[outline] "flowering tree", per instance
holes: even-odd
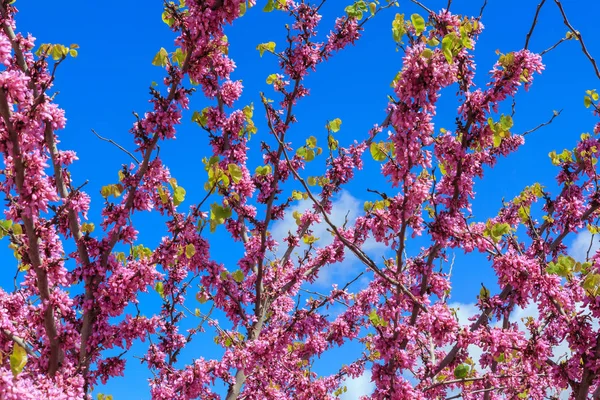
[[[527,50],[543,1],[539,4],[523,50],[500,55],[484,87],[476,87],[472,50],[483,28],[482,15],[466,18],[445,9],[435,13],[419,2],[422,14],[396,14],[391,33],[404,55],[383,120],[346,148],[335,138],[343,122],[338,118],[327,121],[322,148],[315,136],[293,140],[288,133],[297,122],[293,108],[310,94],[304,80],[321,64],[356,42],[371,19],[398,6],[395,1],[357,1],[345,8],[325,41],[316,40],[323,1],[267,0],[259,7],[289,15],[287,44],[263,43],[256,48],[265,57],[277,57],[281,70],[266,79],[275,99],[262,94],[260,107],[239,104],[242,82],[229,79],[234,67],[223,28],[256,6],[253,0],[191,0],[165,4],[163,20],[176,35],[173,49],[160,49],[152,63],[165,69],[164,80],[150,89],[152,109],[136,119],[131,130],[136,149],[128,155],[135,161],[119,170],[119,182],[102,188],[103,204],[101,230],[85,220],[91,202],[72,166],[76,153],[58,148],[58,135],[66,121],[51,92],[58,66],[77,52],[77,45],[35,44],[32,37],[17,33],[15,3],[0,1],[0,146],[4,163],[2,187],[7,203],[0,229],[19,262],[16,288],[0,288],[0,398],[5,399],[89,399],[94,387],[125,372],[126,350],[140,340],[148,345],[141,361],[153,373],[149,388],[155,399],[329,399],[345,393],[344,379],[361,376],[367,367],[372,371],[373,399],[524,398],[545,399],[569,392],[574,399],[600,398],[600,256],[590,253],[584,263],[567,256],[564,237],[585,228],[597,234],[600,203],[596,164],[600,151],[600,122],[570,150],[550,154],[561,190],[553,194],[536,182],[511,201],[504,201],[496,217],[480,222],[471,212],[474,182],[501,158],[520,149],[526,135],[512,132],[512,113],[501,113],[503,103],[528,86],[544,68],[540,55]],[[211,140],[197,171],[207,195],[184,208],[185,192],[160,159],[159,143],[173,140],[194,92],[200,90],[212,105],[194,113],[192,119]],[[465,326],[449,305],[451,268],[449,256],[453,250],[486,255],[497,278],[499,292],[483,287],[477,300],[478,313]],[[378,163],[389,185],[375,189],[363,215],[339,225],[332,218],[332,201],[366,163]],[[364,266],[368,284],[353,292],[351,282],[342,282],[327,293],[305,294],[325,266],[341,262],[355,256]],[[162,214],[168,234],[153,250],[139,244],[131,215],[151,212]],[[363,346],[351,365],[337,365],[337,373],[320,377],[311,368],[313,360],[352,342]],[[454,90],[460,104],[453,129],[433,129],[437,102],[444,87]],[[232,243],[243,247],[243,257],[234,265],[219,264],[211,254],[224,246],[211,243],[211,234],[225,229]],[[209,335],[223,355],[213,360],[196,353],[186,366],[179,362],[189,343]],[[278,239],[269,230],[302,200],[311,202],[308,211],[292,213],[297,227]],[[554,0],[568,29],[566,39],[576,39],[599,77],[597,66],[579,32],[570,24],[560,1]],[[162,307],[149,313],[139,311],[138,296],[152,289],[162,298]],[[510,319],[512,311],[534,303],[539,315],[520,325]],[[382,243],[393,253],[378,261],[363,250],[366,240]],[[305,166],[319,156],[327,167],[319,176],[305,176]],[[314,233],[316,224],[324,224],[334,239],[322,246]],[[415,236],[427,237],[427,245],[409,256],[406,244]],[[599,116],[598,93],[587,91],[584,105]],[[254,146],[262,152],[259,168],[250,169],[247,151]],[[566,343],[569,350],[558,360],[552,350]],[[227,316],[225,325],[210,317],[213,311]],[[336,303],[343,311],[329,317],[326,310]],[[472,357],[468,348],[474,345],[482,349],[481,357]],[[257,134],[258,114],[266,122]],[[196,327],[183,328],[189,319],[196,319]],[[114,348],[124,349],[122,354],[107,355]]]

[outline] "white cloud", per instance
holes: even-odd
[[[467,329],[473,322],[468,319],[481,313],[481,312],[475,303],[452,303],[448,306],[455,309],[459,324]],[[516,322],[520,331],[524,331],[527,332],[522,318],[531,317],[537,319],[539,316],[539,312],[536,304],[531,303],[524,308],[518,307],[515,308],[510,317],[511,322]],[[484,351],[481,348],[472,344],[467,347],[470,356],[476,363],[476,367],[478,367],[479,360]],[[500,327],[502,323],[498,321],[493,325],[496,327]],[[453,346],[448,346],[447,351]],[[480,367],[476,369],[482,370]]]
[[[332,210],[329,217],[333,224],[340,227],[347,221],[348,226],[352,226],[357,217],[362,214],[362,202],[343,189],[340,194],[332,203]],[[336,281],[343,281],[347,278],[353,279],[358,273],[358,264],[355,256],[347,250],[345,262],[332,265],[328,265],[321,269],[316,284],[320,286],[329,286]],[[276,221],[271,230],[274,239],[280,244],[279,251],[281,256],[287,247],[283,239],[288,236],[288,232],[296,232],[297,226],[293,214],[294,210],[303,213],[314,208],[311,200],[302,200],[289,209],[282,220]],[[328,230],[329,226],[324,222],[313,225],[312,230],[315,237],[319,238],[315,245],[322,247],[332,243],[334,238]],[[385,244],[377,242],[370,237],[362,246],[362,250],[375,259],[380,258],[386,248]],[[302,243],[299,247],[295,249],[295,253],[300,253],[308,247]]]
[[[342,226],[347,218],[349,224],[353,222],[359,214],[361,206],[359,200],[346,191],[342,191],[338,198],[333,201],[332,207],[332,211],[329,217],[332,223],[338,226]],[[296,210],[300,213],[304,213],[309,210],[313,211],[313,202],[310,200],[300,200],[296,205],[290,208],[282,220],[277,221],[273,226],[271,230],[273,236],[279,243],[283,243],[282,239],[286,237],[290,231],[295,233],[297,226],[293,214]],[[326,223],[323,222],[312,226],[313,236],[320,238],[317,243],[321,246],[325,246],[333,242],[333,238],[330,232],[327,231],[328,227]]]
[[[592,234],[586,229],[577,234],[575,238],[572,242],[569,248],[569,254],[578,261],[582,262],[585,261],[588,251],[590,256],[594,255],[600,248],[600,235],[594,235],[593,242],[590,249],[590,244],[592,241]]]
[[[362,375],[356,378],[346,379],[343,384],[347,387],[347,391],[339,397],[342,400],[359,400],[361,396],[365,396],[369,395],[373,392],[375,388],[375,384],[371,380],[371,370],[366,369]]]

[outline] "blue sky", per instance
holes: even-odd
[[[125,6],[112,2],[66,0],[60,3],[18,0],[17,30],[21,32],[32,32],[38,43],[76,43],[80,46],[78,58],[65,61],[59,68],[55,88],[59,93],[55,100],[67,111],[67,129],[59,133],[61,149],[74,149],[80,158],[72,170],[75,185],[90,180],[85,189],[92,197],[90,220],[98,226],[102,200],[98,193],[101,186],[116,182],[120,164],[130,162],[128,156],[92,135],[91,129],[133,150],[129,130],[134,120],[132,110],[141,114],[149,108],[149,85],[163,76],[162,70],[150,64],[160,46],[173,51],[173,35],[161,20],[162,1],[132,0]],[[509,199],[534,182],[539,182],[555,193],[554,176],[556,171],[549,161],[548,152],[573,147],[580,134],[591,131],[595,119],[583,106],[584,90],[598,87],[598,80],[576,41],[569,41],[545,56],[546,71],[536,79],[529,93],[521,92],[517,97],[514,132],[523,132],[549,119],[553,110],[565,110],[553,124],[529,135],[521,151],[500,161],[495,169],[488,171],[486,180],[476,184],[477,197],[473,211],[478,220],[484,220],[497,212],[503,197]],[[390,82],[401,67],[401,52],[396,52],[391,33],[391,22],[396,12],[408,15],[422,10],[405,0],[400,8],[387,10],[368,23],[362,39],[333,58],[308,77],[306,83],[312,95],[301,101],[295,111],[299,121],[289,133],[298,142],[313,134],[324,141],[326,120],[341,118],[344,124],[337,137],[343,145],[365,137],[369,129],[384,119]],[[284,43],[286,15],[280,12],[266,13],[261,12],[264,0],[226,30],[231,45],[229,53],[238,66],[232,78],[243,80],[244,94],[238,105],[260,104],[259,91],[270,92],[265,82],[266,75],[278,72],[276,59],[267,55],[260,58],[255,45],[269,41]],[[484,13],[483,22],[486,27],[475,52],[479,72],[476,81],[483,85],[496,58],[495,49],[505,53],[522,48],[537,2],[491,0]],[[184,114],[185,123],[179,128],[176,142],[161,144],[161,154],[175,177],[188,193],[184,207],[203,196],[204,171],[198,162],[207,152],[207,138],[204,131],[188,122],[192,111],[202,109],[209,103],[198,93],[192,98],[190,111]],[[474,301],[481,281],[493,287],[494,278],[484,257],[458,255],[453,274],[453,301],[468,303]],[[600,57],[600,43],[597,39],[596,20],[600,12],[600,2],[563,0],[570,21],[582,34],[591,53]],[[543,9],[530,47],[534,52],[546,49],[564,36],[566,29],[552,0]],[[146,372],[133,360],[124,379],[116,379],[100,390],[114,395],[116,399],[147,399]],[[376,178],[380,164],[369,162],[354,184],[347,187],[346,198],[340,198],[340,207],[362,209],[362,202],[373,198],[365,188],[375,189],[385,182]],[[140,242],[153,248],[161,238],[160,218],[152,215],[136,216],[141,233]],[[457,105],[452,88],[443,93],[435,126],[452,129]],[[319,34],[324,38],[348,2],[330,0],[322,7],[323,21]],[[212,239],[214,258],[235,268],[236,260],[225,235],[219,232]],[[341,280],[361,271],[357,264],[350,262],[332,272],[318,284],[325,288],[337,279]],[[259,142],[267,136],[261,110],[257,107],[254,118],[259,130],[251,145],[251,155],[257,156]],[[204,344],[199,341],[191,347],[189,357],[216,355],[209,333]],[[480,1],[454,0],[452,12],[479,14]],[[13,261],[9,259],[0,284],[12,289]],[[148,310],[159,304],[158,295],[151,293],[142,297]],[[447,1],[423,1],[431,9],[438,10],[446,5]],[[325,371],[331,366],[325,359],[320,367]],[[258,165],[259,159],[253,158],[251,166]],[[408,249],[418,251],[418,242]],[[146,346],[135,346],[141,353]],[[374,252],[384,250],[374,245]]]

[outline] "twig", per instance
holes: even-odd
[[[38,357],[27,343],[22,339],[14,335],[4,328],[2,331],[5,336],[21,347],[26,351],[28,355],[34,358]]]
[[[589,261],[590,257],[590,253],[593,247],[594,240],[595,238],[595,234],[592,234],[590,239],[590,243],[586,253],[586,261]]]
[[[528,49],[530,39],[532,35],[537,24],[537,22],[540,11],[544,4],[546,0],[542,0],[537,6],[533,21],[530,29],[526,37],[525,46],[524,44],[524,49]]]
[[[493,388],[489,388],[477,390],[467,393],[470,394],[474,394],[488,392],[496,390],[501,390],[505,388],[506,387],[491,387]],[[445,400],[449,400],[456,399],[463,397],[463,393],[459,393],[459,394],[449,397],[445,398]]]
[[[331,229],[337,238],[364,264],[376,274],[392,285],[396,287],[409,297],[412,302],[425,312],[428,313],[427,309],[403,283],[395,280],[384,273],[375,263],[371,258],[366,255],[362,249],[358,248],[355,244],[350,242],[341,234],[336,225],[332,223],[327,213],[319,201],[315,198],[306,182],[293,167],[288,155],[284,148],[283,152],[286,162],[296,180],[298,180],[304,188],[314,205],[315,205],[322,216],[325,222]],[[284,147],[283,143],[279,137],[275,136],[280,145]]]
[[[484,2],[481,8],[480,9],[480,14],[479,12],[478,20],[481,20],[483,13],[487,5],[487,0],[484,0]]]
[[[537,130],[552,123],[554,119],[560,115],[562,111],[562,109],[559,111],[555,111],[553,112],[553,116],[547,121],[544,123],[542,123],[535,127],[523,133],[522,136],[525,136],[536,131]]]
[[[125,148],[114,141],[114,140],[106,138],[101,136],[93,129],[90,130],[101,140],[108,142],[112,144],[128,155],[139,165],[140,163],[138,159],[129,151],[125,149]]]
[[[547,49],[541,52],[539,55],[542,56],[550,51],[554,49],[559,45],[565,41],[570,40],[570,39],[565,37],[563,38],[562,38],[556,43]]]
[[[424,10],[430,14],[434,14],[434,12],[419,1],[417,0],[411,0],[411,2],[419,6],[424,9]]]
[[[554,0],[558,7],[562,15],[564,20],[564,24],[569,28],[572,34],[576,36],[580,43],[582,48],[583,52],[590,61],[595,71],[597,77],[600,79],[600,70],[599,70],[595,59],[591,55],[588,50],[579,31],[575,30],[573,26],[569,22],[565,12],[561,3],[559,0]]]

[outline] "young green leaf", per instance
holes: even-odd
[[[22,372],[24,368],[27,363],[27,353],[25,349],[18,344],[14,343],[12,352],[10,356],[10,368],[15,378]]]
[[[467,377],[469,373],[470,369],[469,365],[465,364],[460,364],[455,368],[454,373],[455,378],[459,379],[463,379]]]
[[[266,42],[268,43],[263,43],[258,45],[257,48],[261,57],[262,57],[265,51],[274,52],[276,44],[274,43],[276,42]]]
[[[168,59],[168,55],[167,50],[161,47],[159,51],[155,56],[152,62],[152,65],[157,66],[163,67],[166,66]]]
[[[339,131],[342,123],[342,121],[340,118],[336,118],[328,123],[328,128],[334,133]]]
[[[193,257],[195,255],[196,251],[194,244],[190,243],[185,246],[185,254],[188,259]]]
[[[412,14],[411,17],[411,21],[415,29],[416,34],[419,35],[424,32],[425,28],[425,22],[423,18],[418,14]]]
[[[232,181],[237,184],[241,180],[243,176],[241,168],[238,165],[231,163],[229,164],[228,165],[228,171]]]

